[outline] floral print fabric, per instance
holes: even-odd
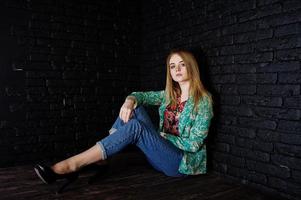
[[[172,106],[173,105],[168,105],[164,113],[164,132],[177,136],[179,136],[179,132],[178,128],[179,120],[180,115],[184,108],[186,101],[182,102],[180,97],[178,97],[177,100],[177,104]]]

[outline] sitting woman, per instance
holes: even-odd
[[[170,53],[166,59],[167,73],[165,91],[132,92],[126,99],[120,110],[119,116],[113,125],[108,136],[98,142],[91,148],[81,153],[59,162],[49,167],[41,164],[36,165],[34,169],[42,181],[48,184],[60,179],[71,179],[76,176],[78,170],[85,166],[108,158],[119,152],[130,144],[136,145],[145,155],[150,164],[157,170],[168,176],[177,177],[183,177],[190,175],[205,174],[207,158],[206,155],[206,145],[204,141],[208,134],[209,125],[213,115],[211,94],[204,87],[200,79],[198,65],[195,58],[190,52],[182,50],[177,50]],[[159,106],[159,118],[160,116],[159,130],[156,130],[144,108],[143,105],[155,105]]]

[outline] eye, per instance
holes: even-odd
[[[185,63],[183,62],[181,63],[180,64],[181,67],[186,67]]]
[[[170,65],[170,69],[176,68],[175,67],[175,65]]]

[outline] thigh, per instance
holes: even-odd
[[[186,176],[178,172],[178,169],[183,156],[183,151],[175,146],[170,142],[164,138],[160,136],[160,134],[155,130],[145,126],[141,132],[139,139],[136,144],[144,153],[146,155],[147,159],[152,166],[156,169],[164,173],[168,176],[179,177]]]
[[[148,127],[152,129],[156,129],[155,128],[148,114],[143,106],[138,106],[137,108],[133,110],[133,114],[132,119],[136,119],[138,120]],[[119,116],[118,116],[109,132],[111,134],[113,133],[121,127],[125,125],[126,123],[123,122]]]

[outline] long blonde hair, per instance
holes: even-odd
[[[176,101],[177,95],[181,95],[181,90],[179,84],[172,79],[170,72],[170,68],[169,63],[172,56],[172,55],[177,54],[182,58],[186,66],[188,77],[190,81],[189,95],[192,95],[194,103],[194,109],[198,110],[197,109],[196,105],[198,105],[198,103],[201,99],[203,97],[208,97],[211,104],[213,103],[213,101],[211,95],[205,88],[200,79],[199,68],[198,64],[193,54],[185,50],[172,50],[167,57],[166,62],[167,71],[166,78],[166,89],[165,87],[166,94],[166,98],[167,102],[171,103],[171,105],[176,105]]]

